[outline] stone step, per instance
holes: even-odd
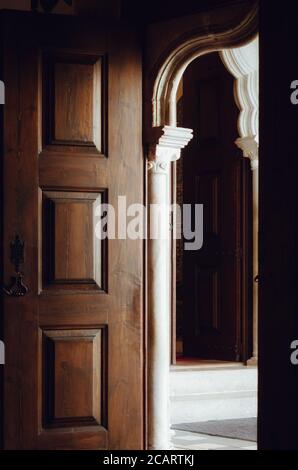
[[[213,420],[216,419],[233,419],[257,416],[257,369],[244,367],[233,368],[195,369],[187,369],[176,367],[170,372],[170,392],[171,424]]]

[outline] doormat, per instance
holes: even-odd
[[[215,420],[204,422],[185,423],[172,425],[172,429],[210,435],[256,442],[257,440],[257,418],[243,418],[241,419]]]

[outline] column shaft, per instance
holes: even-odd
[[[170,314],[169,291],[169,272],[168,268],[169,248],[169,240],[160,238],[152,239],[149,235],[148,244],[148,442],[149,449],[166,450],[170,448],[169,439],[170,432],[169,409],[169,378],[170,356]],[[168,191],[169,177],[166,164],[164,169],[157,163],[149,163],[148,182],[148,201],[161,207],[168,205]],[[149,216],[149,233],[156,233],[158,220]]]

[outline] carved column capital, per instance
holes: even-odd
[[[179,159],[181,155],[181,149],[185,147],[192,138],[193,129],[182,128],[171,126],[164,126],[162,130],[162,134],[156,143],[149,146],[148,159],[147,167],[149,171],[158,172],[166,172],[170,163]]]
[[[147,162],[147,170],[150,172],[154,173],[167,174],[168,169],[169,167],[169,163],[165,161],[149,160]]]
[[[236,145],[242,150],[243,154],[243,156],[250,159],[251,167],[252,171],[258,169],[258,143],[256,139],[256,136],[249,136],[245,137],[239,137],[235,142]]]

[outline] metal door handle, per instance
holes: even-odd
[[[10,260],[14,266],[15,274],[12,278],[12,282],[10,287],[3,287],[3,290],[6,295],[16,297],[21,297],[27,294],[29,290],[23,281],[24,275],[20,270],[20,266],[24,263],[24,253],[25,243],[23,242],[18,234],[16,234],[15,238],[10,244]]]

